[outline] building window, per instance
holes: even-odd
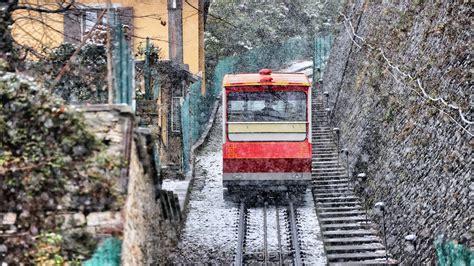
[[[84,40],[84,36],[91,31],[95,24],[99,22],[95,32],[91,39],[94,42],[105,42],[107,19],[107,13],[102,17],[101,21],[97,21],[104,9],[102,8],[90,7],[92,8],[77,9],[66,12],[64,16],[64,41],[71,43],[78,43]],[[133,35],[133,7],[117,7],[111,9],[112,19],[118,17],[127,30],[128,39],[131,43],[131,38]]]
[[[171,124],[171,131],[174,133],[180,133],[181,131],[181,107],[182,97],[172,97]]]

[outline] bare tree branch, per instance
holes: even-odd
[[[41,13],[63,13],[69,10],[75,4],[75,0],[70,0],[72,1],[65,6],[63,6],[57,9],[50,9],[38,7],[35,7],[31,5],[18,5],[13,7],[12,10],[12,11],[17,10],[26,10],[33,11]]]

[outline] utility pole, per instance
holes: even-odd
[[[182,8],[182,0],[168,0],[168,16],[169,50],[169,55],[170,59],[181,65],[183,64],[183,31]]]

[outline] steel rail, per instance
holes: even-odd
[[[283,265],[282,249],[281,238],[281,232],[279,216],[279,208],[280,207],[276,206],[276,219],[277,231],[278,249],[278,255],[279,265]]]
[[[267,209],[268,203],[266,202],[265,201],[263,209],[263,213],[264,239],[264,265],[267,265],[269,259],[268,256],[268,241],[267,239],[268,235],[267,228],[268,230],[267,221]]]
[[[302,265],[301,258],[301,253],[298,241],[298,234],[297,230],[295,213],[293,205],[293,202],[290,200],[288,203],[290,226],[291,231],[292,247],[294,252],[293,256],[294,260],[294,265],[297,266]]]
[[[243,263],[244,249],[245,233],[246,227],[245,208],[245,204],[244,203],[240,203],[239,221],[238,226],[238,240],[236,253],[235,260],[235,265],[239,266],[244,264]]]

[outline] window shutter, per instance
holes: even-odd
[[[67,11],[64,15],[64,42],[75,44],[79,43],[81,39],[82,32],[81,31],[81,19],[80,12],[78,11]]]

